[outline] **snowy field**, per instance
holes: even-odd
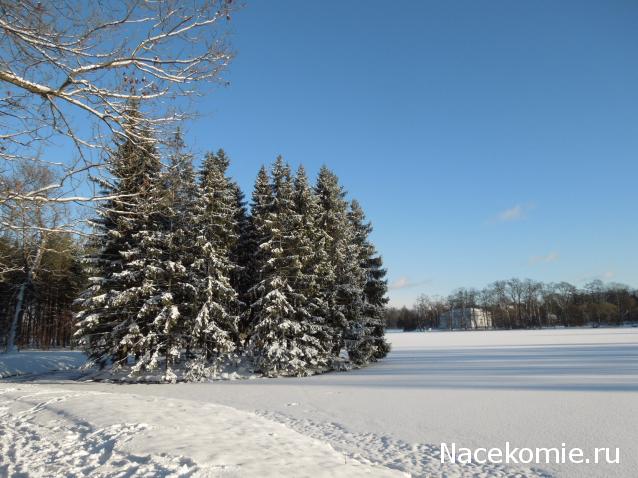
[[[27,473],[31,476],[283,476],[488,476],[635,477],[638,469],[638,329],[564,329],[533,331],[390,333],[394,351],[386,360],[367,369],[298,379],[256,379],[197,384],[155,385],[122,385],[76,381],[83,374],[71,371],[7,378],[0,383],[0,474]],[[517,447],[579,447],[586,451],[598,447],[620,448],[620,464],[515,465],[441,465],[439,445],[443,442],[465,447],[504,447],[505,440]],[[0,370],[9,370],[0,355]]]

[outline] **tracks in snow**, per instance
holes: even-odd
[[[74,477],[141,477],[176,476],[182,477],[195,476],[214,476],[211,470],[204,470],[188,458],[163,455],[137,455],[125,451],[122,446],[138,434],[148,429],[148,425],[137,423],[123,423],[95,429],[86,422],[60,411],[51,413],[52,408],[70,399],[82,398],[90,400],[101,394],[93,392],[72,393],[60,391],[26,393],[18,388],[0,389],[0,476],[23,477],[53,477],[57,476]]]
[[[324,422],[320,423],[309,419],[299,419],[280,413],[261,410],[257,412],[259,415],[281,423],[302,434],[328,443],[346,457],[365,463],[379,465],[407,473],[415,477],[430,477],[439,476],[449,478],[455,477],[470,478],[488,477],[503,478],[552,478],[551,474],[541,469],[491,464],[469,464],[465,465],[440,462],[441,450],[437,445],[423,443],[413,444],[387,436],[380,436],[373,433],[356,433],[348,430],[338,423]]]
[[[0,477],[106,477],[113,478],[138,477],[250,477],[275,478],[290,476],[301,478],[334,477],[401,477],[398,471],[351,459],[346,460],[329,445],[295,431],[285,425],[251,413],[211,403],[126,393],[122,387],[115,393],[70,389],[49,389],[38,385],[15,384],[0,387]]]

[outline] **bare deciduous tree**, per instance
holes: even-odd
[[[151,138],[169,137],[164,133],[175,128],[174,123],[185,118],[189,109],[188,98],[200,92],[200,85],[218,81],[232,56],[226,40],[226,26],[233,6],[231,0],[121,0],[88,2],[77,0],[0,0],[0,175],[11,176],[25,163],[44,162],[56,169],[55,181],[30,190],[4,190],[0,196],[0,204],[9,201],[76,203],[90,203],[104,198],[87,186],[87,177],[100,167],[113,137],[126,137],[134,141],[148,139],[136,137],[141,130]],[[142,113],[141,117],[130,118],[132,102]]]

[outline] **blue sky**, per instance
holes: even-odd
[[[388,267],[393,305],[410,304],[419,293],[446,294],[458,286],[481,287],[494,280],[516,276],[548,281],[566,280],[581,285],[594,278],[638,285],[637,224],[638,132],[638,1],[623,1],[332,1],[310,2],[270,0],[249,2],[233,19],[233,45],[238,54],[225,77],[232,83],[197,100],[202,117],[187,126],[187,139],[196,152],[224,147],[233,160],[231,171],[249,195],[258,167],[281,154],[294,166],[302,162],[313,175],[324,162],[338,174],[349,193],[361,202],[375,227],[374,240]]]

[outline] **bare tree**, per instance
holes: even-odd
[[[418,324],[417,328],[421,329],[432,328],[438,328],[440,315],[448,308],[446,301],[439,296],[429,296],[426,294],[420,294],[417,298],[414,308],[417,316]]]
[[[515,311],[516,321],[516,326],[519,327],[523,326],[522,319],[522,307],[525,289],[524,286],[523,281],[517,278],[512,278],[506,282],[506,287],[507,293],[509,297],[510,302],[513,306]]]
[[[431,315],[431,308],[432,304],[429,297],[425,294],[420,294],[416,300],[415,307],[414,307],[417,319],[417,330],[422,330],[426,328],[426,324]],[[431,320],[429,324],[431,327]]]
[[[614,282],[607,284],[607,289],[618,310],[618,323],[620,324],[623,322],[624,318],[630,316],[631,312],[631,301],[630,299],[631,295],[629,286],[625,284]]]
[[[542,327],[542,322],[540,308],[541,295],[542,287],[542,283],[528,279],[524,279],[522,283],[525,313],[526,327],[532,327],[538,325],[538,327]]]
[[[561,282],[557,284],[553,284],[554,296],[556,303],[557,303],[563,325],[567,324],[569,317],[569,307],[572,303],[577,292],[576,287],[566,282]]]
[[[508,298],[507,289],[508,291],[508,283],[505,281],[499,280],[501,281],[495,281],[492,285],[496,299],[497,304],[502,316],[506,317],[507,324],[509,329],[513,329],[513,323],[510,304]]]
[[[44,162],[56,169],[56,180],[32,189],[2,190],[0,204],[16,200],[41,203],[91,203],[104,198],[87,186],[87,177],[100,167],[113,137],[126,137],[134,141],[148,139],[138,137],[140,131],[153,138],[167,137],[166,131],[175,129],[175,123],[185,118],[190,108],[188,98],[201,92],[201,86],[219,81],[232,56],[226,38],[233,0],[115,0],[111,1],[51,0],[44,2],[33,0],[0,0],[0,174],[9,175],[26,163]],[[140,117],[130,118],[131,102],[143,113]],[[60,160],[60,152],[67,156],[71,145],[73,154]]]

